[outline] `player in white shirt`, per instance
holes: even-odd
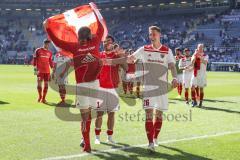
[[[204,95],[204,89],[202,88],[206,87],[207,83],[206,77],[207,79],[207,74],[206,70],[208,61],[208,54],[207,56],[204,52],[204,45],[202,44],[198,44],[197,48],[195,51],[195,52],[192,57],[192,62],[191,66],[192,66],[194,70],[192,71],[194,72],[192,78],[191,82],[192,90],[191,88],[192,96],[192,101],[193,101],[192,105],[193,107],[197,106],[196,95],[195,86],[196,88],[196,86],[200,88],[200,100],[199,107],[202,107],[202,103]]]
[[[191,57],[190,50],[187,48],[185,48],[184,51],[184,57],[181,58],[179,62],[179,66],[178,67],[183,70],[183,83],[185,90],[185,98],[186,104],[189,104],[189,88],[191,88],[191,81],[193,73],[193,67],[190,67],[192,62],[191,61]]]
[[[177,88],[177,74],[175,64],[175,59],[172,53],[171,49],[166,46],[161,44],[160,41],[161,34],[160,29],[156,26],[150,26],[149,29],[149,38],[151,42],[151,45],[146,45],[140,48],[129,57],[127,61],[134,61],[141,60],[144,68],[143,73],[143,107],[146,113],[146,119],[145,126],[147,135],[149,142],[149,150],[154,152],[154,146],[158,145],[157,139],[161,129],[162,123],[162,115],[163,111],[168,111],[168,94],[167,96],[168,90],[168,70],[170,68],[173,79],[171,84],[173,88]],[[155,122],[152,121],[155,114]]]
[[[177,73],[178,87],[177,85],[178,94],[177,98],[181,98],[183,83],[183,70],[179,68],[179,64],[180,60],[184,57],[182,54],[182,50],[179,48],[175,48],[175,57],[176,65]]]
[[[71,58],[68,57],[63,55],[61,50],[60,52],[57,52],[54,58],[54,62],[55,64],[53,70],[52,77],[55,81],[55,82],[59,87],[59,92],[61,100],[58,104],[59,106],[63,106],[65,105],[66,87],[65,87],[68,82],[68,71],[70,67],[71,62]]]

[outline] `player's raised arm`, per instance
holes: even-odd
[[[201,59],[201,63],[205,64],[206,66],[208,62],[208,56],[202,56]]]
[[[66,41],[59,39],[60,38],[56,36],[58,35],[53,33],[55,32],[52,32],[48,26],[49,26],[49,23],[51,23],[51,20],[48,19],[44,21],[43,24],[45,30],[48,34],[48,36],[54,44],[55,45],[60,48],[67,51],[74,53],[76,46],[77,48],[78,43],[76,42],[72,42]],[[70,34],[73,36],[76,34],[74,33],[67,33]],[[70,30],[69,28],[68,32],[72,32],[71,28]],[[77,39],[77,37],[72,37],[75,38]],[[60,33],[63,34],[65,33]]]
[[[34,71],[34,75],[37,75],[37,67],[38,53],[38,49],[36,49],[34,54],[33,55],[33,61]]]

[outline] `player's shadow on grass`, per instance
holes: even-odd
[[[50,102],[44,103],[49,106],[62,107],[71,108],[75,108],[75,105],[73,105],[73,101],[69,99],[68,98],[65,102],[67,103],[65,105],[61,105],[61,106],[56,103],[52,102]]]
[[[204,101],[209,102],[217,102],[230,103],[236,103],[238,102],[228,101],[223,100],[219,100],[213,99],[215,100],[208,99],[204,99]]]
[[[202,101],[206,102],[210,102],[217,103],[215,102],[229,103],[236,103],[238,102],[230,101],[221,100],[211,99],[205,99]],[[170,100],[179,101],[186,101],[184,99],[174,98],[169,98]]]
[[[0,101],[0,105],[2,105],[11,104],[9,102]]]
[[[96,151],[96,153],[94,153],[94,156],[99,157],[97,158],[106,160],[115,159],[127,160],[129,159],[134,160],[138,160],[143,158],[150,159],[157,159],[176,160],[180,159],[189,160],[193,160],[191,159],[198,160],[212,160],[201,156],[186,152],[177,148],[162,145],[158,146],[164,148],[164,150],[169,150],[172,152],[177,152],[175,153],[169,154],[160,152],[150,153],[149,152],[147,149],[148,148],[137,147],[131,146],[127,144],[119,143],[120,144],[125,147],[122,147],[118,148],[124,154],[114,153],[114,150],[107,152],[109,151]],[[157,146],[156,150],[158,148]]]
[[[240,114],[240,111],[236,111],[222,108],[211,107],[207,107],[205,105],[202,109],[214,111],[220,111],[229,113]]]

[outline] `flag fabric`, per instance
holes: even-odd
[[[49,18],[44,21],[44,27],[48,35],[48,37],[53,43],[57,50],[62,50],[62,48],[58,48],[59,44],[57,43],[61,42],[67,44],[73,44],[78,43],[78,35],[77,33],[80,27],[87,26],[91,29],[92,34],[96,34],[99,27],[103,27],[104,28],[104,32],[102,37],[102,41],[105,39],[108,33],[105,20],[104,19],[94,3],[90,3],[87,5],[83,5],[73,9],[67,11],[61,14],[55,15]],[[67,54],[72,54],[69,52],[63,52]],[[101,25],[103,26],[98,26]]]

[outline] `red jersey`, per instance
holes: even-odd
[[[73,60],[75,72],[76,83],[90,82],[96,80],[98,77],[99,73],[101,69],[101,66],[99,50],[101,41],[104,31],[104,29],[100,22],[98,21],[100,27],[98,29],[96,33],[96,36],[92,37],[92,39],[88,41],[86,45],[81,45],[78,43],[63,43],[61,40],[55,39],[55,42],[58,47],[73,54]],[[51,37],[55,37],[53,34]]]
[[[50,73],[50,66],[52,69],[53,65],[52,56],[52,52],[44,48],[39,48],[37,49],[36,49],[35,53],[33,57],[34,57],[33,65],[37,67],[38,73]]]
[[[126,73],[135,73],[136,69],[136,65],[134,64],[128,64],[128,69]]]
[[[118,74],[119,69],[119,65],[103,65],[99,77],[100,86],[104,88],[117,88],[119,83],[119,72]],[[101,57],[102,58],[111,58],[109,59],[119,58],[119,56],[118,56],[113,52],[107,54],[104,52],[102,52]]]

